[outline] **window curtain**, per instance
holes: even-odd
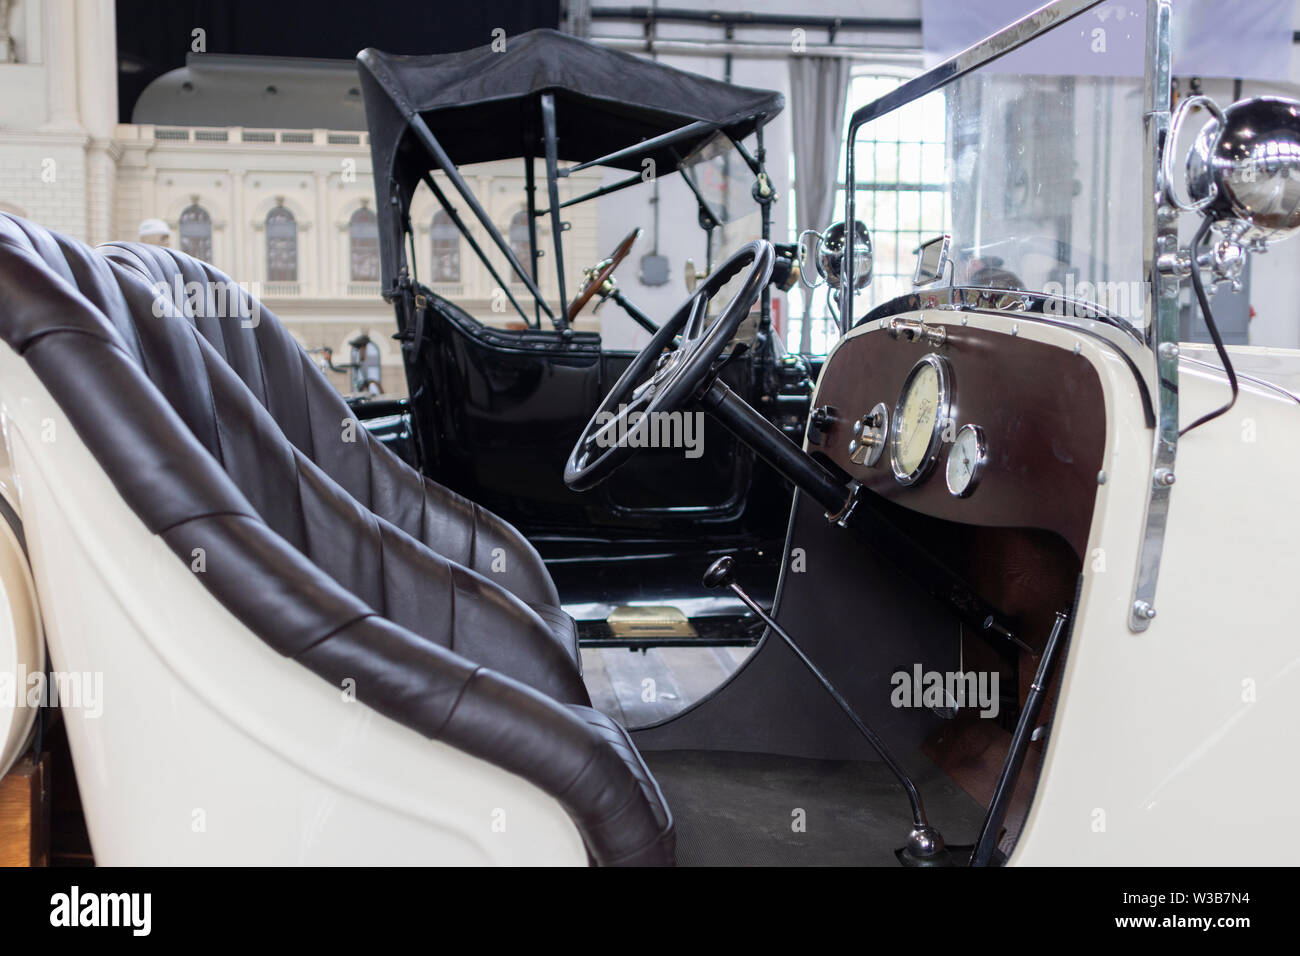
[[[791,95],[790,104],[795,171],[796,221],[798,229],[824,230],[829,224],[834,208],[844,130],[843,125],[850,71],[850,60],[842,57],[794,56],[789,61]],[[801,328],[799,351],[805,354],[811,351],[810,296],[805,296],[806,306]]]

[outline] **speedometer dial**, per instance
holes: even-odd
[[[921,359],[912,369],[905,382],[892,417],[890,445],[892,469],[896,479],[903,485],[911,485],[925,477],[934,465],[941,445],[943,426],[948,418],[951,396],[949,371],[946,361],[938,355],[930,354]]]

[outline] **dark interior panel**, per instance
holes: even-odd
[[[1085,551],[1104,450],[1105,406],[1100,381],[1089,360],[1066,350],[1017,336],[952,324],[941,346],[892,338],[887,331],[871,331],[843,341],[823,374],[814,404],[833,408],[833,416],[820,442],[809,445],[871,491],[910,510],[962,524],[1046,529],[1060,535],[1081,558]],[[889,408],[891,419],[906,377],[917,362],[930,353],[946,359],[951,375],[952,400],[951,417],[956,428],[968,423],[979,424],[987,438],[989,460],[978,488],[969,498],[954,498],[945,486],[943,453],[929,477],[905,488],[893,477],[887,451],[873,467],[851,462],[848,450],[853,424],[881,401]]]
[[[869,332],[847,341],[834,353],[823,374],[816,405],[834,407],[832,423],[808,450],[863,484],[872,507],[935,561],[952,570],[1011,623],[1013,641],[963,624],[953,610],[898,568],[888,549],[861,532],[828,521],[823,507],[799,493],[793,509],[774,615],[856,711],[937,794],[950,794],[953,786],[979,807],[987,805],[1057,611],[1072,614],[1086,550],[1106,436],[1104,400],[1098,376],[1087,359],[1053,346],[967,327],[951,327],[948,341],[937,348]],[[650,753],[665,751],[768,753],[820,760],[874,761],[875,753],[782,641],[770,634],[729,682],[690,710],[634,734],[638,747]],[[955,422],[977,422],[986,432],[991,457],[981,482],[969,498],[951,495],[943,475],[945,447],[929,475],[908,488],[895,481],[886,453],[874,468],[852,462],[848,450],[852,422],[881,401],[893,409],[907,374],[921,357],[936,351],[949,362]],[[896,707],[891,699],[896,673],[923,670],[998,675],[998,715],[982,716],[977,708]],[[1004,851],[1010,850],[1028,812],[1047,736],[1031,742],[1005,824]],[[1049,725],[1062,666],[1059,661],[1040,720]]]

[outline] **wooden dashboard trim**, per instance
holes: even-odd
[[[886,329],[871,328],[852,334],[838,345],[821,374],[813,404],[835,410],[819,441],[808,440],[807,451],[822,454],[867,489],[901,506],[937,518],[979,526],[1041,528],[1060,534],[1082,560],[1086,550],[1106,440],[1106,405],[1100,377],[1087,357],[1054,345],[997,330],[945,323],[945,342],[938,346],[892,337]],[[913,486],[902,486],[892,475],[888,448],[873,467],[850,461],[848,447],[854,422],[881,401],[893,412],[905,379],[916,363],[931,352],[947,359],[951,376],[953,425],[948,435],[969,422],[982,426],[988,446],[988,459],[979,485],[969,497],[958,498],[949,493],[943,476],[949,446],[945,444],[931,473]],[[936,325],[930,312],[926,324]]]

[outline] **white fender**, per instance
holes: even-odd
[[[586,865],[587,857],[579,832],[558,801],[522,778],[421,735],[346,697],[346,692],[272,650],[212,597],[191,569],[145,528],[116,491],[52,398],[20,357],[0,343],[0,415],[19,493],[33,574],[42,607],[53,669],[81,677],[91,691],[81,703],[64,701],[63,712],[95,859],[100,865],[233,864],[462,864]]]

